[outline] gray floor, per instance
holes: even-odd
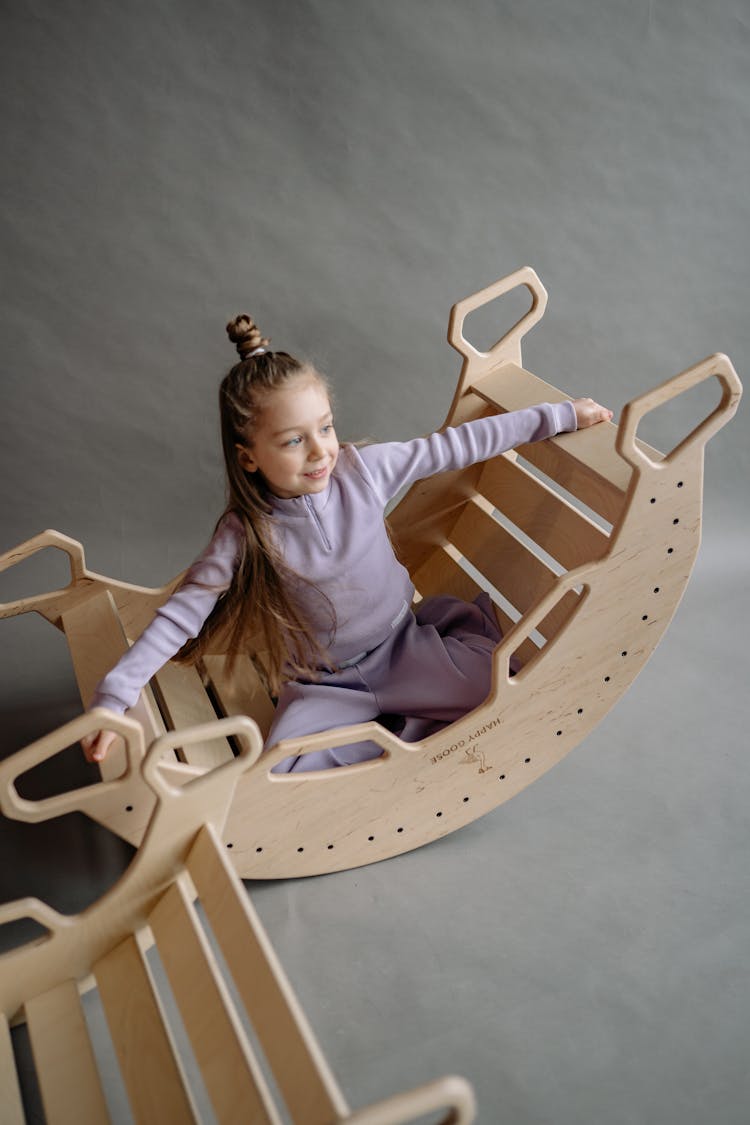
[[[726,351],[743,377],[750,356],[749,29],[745,0],[628,5],[611,0],[420,2],[197,3],[173,0],[147,5],[3,4],[0,71],[5,117],[0,165],[3,302],[1,551],[51,525],[84,542],[92,569],[152,586],[172,578],[201,547],[222,506],[214,406],[215,382],[231,358],[221,335],[228,316],[248,307],[277,344],[309,354],[335,378],[342,435],[405,438],[442,423],[458,366],[443,340],[451,303],[528,262],[550,290],[550,309],[524,349],[527,367],[574,394],[591,394],[620,411],[624,402],[715,350]],[[649,666],[602,726],[558,767],[506,806],[437,844],[375,867],[315,879],[252,885],[248,889],[353,1106],[449,1071],[475,1083],[481,1125],[744,1124],[750,1119],[750,951],[748,697],[748,450],[743,408],[707,451],[704,543],[681,609]],[[63,910],[78,910],[101,894],[129,860],[129,848],[75,814],[45,826],[0,822],[0,901],[35,893]],[[64,642],[39,619],[2,621],[0,695],[3,756],[76,714],[80,708]],[[649,421],[648,440],[667,449],[707,406],[702,395]],[[56,769],[68,782],[88,776],[74,747]],[[28,781],[37,796],[56,780],[48,771]],[[492,333],[480,317],[471,331]]]

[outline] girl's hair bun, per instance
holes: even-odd
[[[268,346],[270,339],[262,337],[260,332],[251,316],[247,314],[240,314],[228,323],[226,329],[229,338],[235,345],[241,359],[245,359],[254,349]]]

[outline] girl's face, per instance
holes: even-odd
[[[338,456],[339,445],[335,432],[329,398],[324,386],[314,373],[306,372],[292,378],[284,387],[268,392],[262,406],[259,421],[248,444],[236,446],[240,465],[246,472],[260,472],[270,490],[279,498],[291,498],[303,495],[322,492],[327,486]]]

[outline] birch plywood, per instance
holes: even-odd
[[[492,690],[481,707],[421,743],[405,744],[374,722],[273,746],[239,781],[223,835],[236,870],[247,878],[273,878],[315,874],[374,862],[439,838],[497,807],[558,762],[602,720],[644,666],[674,614],[688,580],[700,541],[703,453],[707,440],[734,416],[742,387],[728,357],[716,354],[626,405],[619,426],[607,423],[531,445],[487,463],[415,483],[388,518],[399,550],[421,595],[450,593],[471,599],[482,588],[490,594],[505,635],[495,654]],[[464,360],[446,425],[568,396],[522,367],[521,338],[543,315],[547,295],[536,274],[527,267],[454,306],[448,339]],[[80,544],[49,531],[0,559],[1,569],[47,545],[65,550],[71,558],[71,584],[65,589],[0,607],[0,617],[35,609],[60,627],[94,591],[110,591],[128,639],[175,585],[150,592],[88,572]],[[718,407],[666,456],[638,440],[638,424],[644,415],[712,377],[719,381],[723,393]],[[233,681],[226,677],[220,645],[204,661],[209,690],[189,708],[216,703],[223,714],[241,709],[267,731],[273,706],[249,657]],[[467,314],[520,285],[531,293],[531,310],[487,352],[478,352],[462,334]],[[321,773],[271,775],[271,767],[283,758],[370,738],[384,750],[381,759]],[[107,812],[95,786],[85,809],[106,824]],[[187,780],[188,761],[170,765],[172,781]],[[119,815],[113,829],[134,834],[134,822]],[[177,711],[163,698],[163,716],[171,726]]]
[[[91,1044],[87,1032],[77,986],[72,980],[63,980],[60,984],[28,1001],[26,1011],[30,1038],[46,1117],[49,1125],[79,1125],[107,1120],[106,1103]],[[66,1093],[72,1088],[76,1090],[76,1100],[73,1104]]]
[[[145,757],[141,724],[123,717],[112,720],[123,739],[129,769],[153,795],[153,809],[142,844],[128,870],[110,891],[80,915],[61,915],[38,900],[26,899],[0,907],[0,924],[31,916],[45,928],[47,936],[0,955],[0,1069],[10,1122],[24,1121],[7,1022],[27,1018],[37,1079],[50,1123],[108,1122],[107,1079],[99,1070],[78,992],[86,986],[101,1003],[132,1116],[137,1123],[215,1121],[227,1125],[242,1120],[275,1125],[290,1119],[294,1125],[398,1125],[432,1109],[443,1109],[442,1122],[466,1125],[474,1119],[474,1102],[470,1087],[461,1079],[447,1077],[351,1114],[243,887],[226,858],[221,832],[239,777],[258,759],[262,743],[253,722],[241,717],[157,739]],[[0,764],[0,806],[5,814],[24,821],[39,821],[39,804],[19,798],[14,780],[31,765],[53,755],[102,721],[95,710]],[[240,754],[178,788],[165,781],[160,763],[177,741],[188,744],[229,737],[239,741]],[[182,1048],[167,1010],[167,992],[151,962],[163,965],[193,1051]],[[85,809],[88,791],[46,799],[44,813],[52,818],[73,801]],[[194,901],[202,902],[224,962],[217,957]],[[262,1046],[261,1055],[244,1027],[252,1025]],[[199,1090],[211,1103],[203,1114]],[[283,1106],[271,1091],[275,1085],[282,1092]]]

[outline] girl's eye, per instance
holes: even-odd
[[[288,446],[294,446],[299,444],[302,438],[299,437],[295,437],[284,443]]]
[[[334,428],[333,423],[329,423],[323,427],[321,432],[324,434],[330,433]]]

